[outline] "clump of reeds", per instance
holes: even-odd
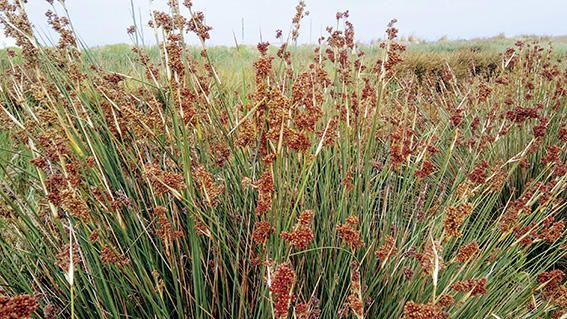
[[[355,30],[347,11],[337,13],[336,22],[320,40],[308,62],[296,60],[294,48],[306,6],[300,1],[288,39],[278,49],[261,42],[253,66],[253,81],[235,83],[220,75],[205,43],[214,33],[190,1],[169,1],[170,12],[153,12],[151,24],[159,40],[159,59],[152,59],[142,45],[133,47],[135,66],[130,73],[114,73],[78,44],[68,17],[56,15],[58,2],[46,17],[61,39],[51,48],[37,42],[21,1],[0,0],[1,20],[7,34],[16,38],[21,50],[11,52],[0,89],[1,137],[6,137],[0,157],[0,255],[0,313],[19,317],[262,318],[507,318],[561,318],[567,311],[565,275],[560,265],[565,256],[566,111],[567,71],[564,63],[538,44],[520,42],[503,53],[492,77],[460,77],[445,63],[437,75],[399,71],[406,47],[398,42],[395,20],[387,26],[385,40],[374,49],[380,54],[368,56],[355,41]],[[198,56],[186,44],[193,35],[201,46]],[[127,28],[134,39],[140,25]]]

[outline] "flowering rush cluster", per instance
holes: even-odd
[[[292,291],[296,276],[295,273],[289,264],[282,264],[276,268],[271,276],[271,283],[269,283],[269,288],[272,295],[275,311],[275,316],[278,318],[286,318],[288,314],[289,309],[293,296],[294,296]]]
[[[39,306],[37,301],[35,297],[27,295],[22,295],[14,297],[0,296],[0,318],[13,319],[30,318],[31,316]]]
[[[358,43],[351,10],[336,12],[314,46],[297,46],[308,10],[305,1],[299,1],[288,27],[280,26],[273,37],[265,35],[255,47],[216,48],[207,45],[214,32],[196,0],[167,0],[168,10],[153,12],[147,25],[136,24],[126,30],[134,43],[128,63],[107,59],[105,49],[86,50],[77,38],[63,1],[47,1],[52,7],[45,16],[57,39],[49,46],[39,44],[22,0],[0,0],[0,23],[6,35],[15,39],[20,49],[0,52],[0,281],[0,318],[55,317],[91,318],[95,313],[105,317],[278,318],[394,318],[417,319],[477,318],[565,318],[567,303],[564,268],[567,245],[565,216],[567,173],[567,69],[565,55],[531,41],[519,41],[500,55],[482,49],[416,53],[412,39],[400,39],[395,19],[388,23],[382,40],[371,44]],[[147,26],[155,31],[157,46],[148,49],[142,40]]]

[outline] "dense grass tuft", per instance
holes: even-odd
[[[293,44],[306,9],[300,4],[289,35],[278,48],[261,42],[254,53],[247,47],[205,49],[209,31],[202,14],[171,0],[171,13],[154,12],[152,24],[161,45],[150,50],[136,45],[130,55],[115,54],[125,48],[89,50],[79,47],[67,18],[48,13],[50,23],[61,36],[54,48],[37,43],[22,5],[0,0],[1,20],[8,34],[17,38],[20,50],[7,52],[0,96],[0,317],[87,318],[397,318],[564,318],[567,308],[563,268],[566,247],[565,222],[567,67],[553,50],[535,43],[517,42],[499,55],[467,50],[433,55],[409,54],[399,41],[393,21],[387,28],[385,41],[372,46],[358,46],[347,13],[337,13],[337,24],[318,46],[297,48]],[[185,47],[184,38],[196,35],[204,45],[199,49]]]

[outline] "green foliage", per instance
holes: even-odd
[[[261,318],[280,317],[300,318],[303,302],[312,316],[335,318],[340,314],[357,318],[549,318],[566,310],[556,292],[566,285],[537,277],[558,267],[565,254],[565,122],[565,64],[557,62],[553,51],[520,46],[501,56],[488,50],[412,47],[403,54],[394,37],[384,41],[384,50],[377,45],[358,47],[346,37],[330,36],[322,46],[290,48],[290,62],[276,57],[276,47],[261,55],[250,47],[201,49],[185,47],[171,35],[187,35],[180,30],[157,30],[165,36],[163,47],[144,49],[148,61],[125,45],[81,50],[72,40],[59,48],[47,48],[27,39],[37,52],[18,51],[5,72],[0,97],[2,129],[0,133],[0,286],[8,296],[33,294],[40,306],[33,315],[67,318]],[[413,302],[420,312],[429,305],[438,316],[416,317],[410,310]],[[464,258],[460,249],[476,241],[479,250]],[[468,281],[475,284],[468,290],[455,287]],[[387,64],[400,54],[406,62]],[[441,303],[449,295],[455,302]]]

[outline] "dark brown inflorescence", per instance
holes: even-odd
[[[359,220],[357,216],[352,215],[346,218],[346,224],[337,224],[336,228],[338,235],[343,241],[347,245],[353,249],[363,248],[365,245],[364,241],[361,240],[361,236],[359,230],[357,229],[359,225]]]
[[[57,38],[52,45],[42,45],[26,13],[28,0],[0,0],[0,25],[20,48],[0,52],[0,243],[13,263],[0,261],[0,279],[22,279],[1,284],[0,295],[35,294],[14,297],[0,296],[0,318],[70,316],[69,297],[89,301],[87,309],[75,308],[78,317],[90,316],[85,312],[140,317],[153,313],[174,317],[263,317],[314,319],[320,316],[366,318],[443,319],[454,316],[491,316],[488,303],[505,294],[499,316],[562,318],[567,311],[567,286],[560,262],[566,255],[565,189],[567,128],[564,117],[567,94],[566,57],[528,41],[519,41],[500,55],[477,48],[431,54],[404,51],[414,37],[399,39],[395,19],[388,24],[384,38],[375,44],[358,44],[350,10],[338,11],[315,46],[297,47],[303,20],[308,14],[304,0],[298,2],[289,29],[277,29],[274,40],[261,39],[252,52],[235,42],[236,48],[212,48],[208,43],[212,28],[190,0],[166,0],[169,10],[152,12],[150,24],[158,39],[154,50],[146,48],[138,25],[125,29],[134,43],[132,64],[97,60],[100,48],[87,53],[76,36],[63,1],[46,0],[53,7],[45,15]],[[74,269],[83,285],[78,290],[59,286]],[[45,237],[37,251],[53,252],[50,257],[29,253]],[[519,267],[513,256],[522,255],[529,267]],[[510,285],[505,278],[525,278],[521,285]],[[100,285],[100,274],[110,286]]]
[[[385,241],[382,245],[375,253],[376,257],[382,261],[383,262],[384,262],[389,258],[396,255],[397,254],[396,241],[394,237],[389,235],[387,235],[385,239]]]
[[[461,237],[462,235],[460,228],[464,221],[466,217],[472,213],[473,208],[471,204],[466,203],[460,205],[456,207],[451,207],[447,208],[445,218],[443,221],[445,231],[449,237]]]
[[[483,295],[487,293],[487,291],[485,287],[487,283],[487,278],[482,278],[480,279],[469,279],[461,281],[458,281],[451,285],[451,289],[460,292],[469,292],[473,296],[479,295]]]
[[[158,194],[164,194],[172,191],[180,191],[184,186],[184,178],[180,174],[166,171],[161,169],[158,164],[153,164],[145,166],[144,173]]]
[[[16,319],[27,318],[31,317],[36,310],[39,306],[36,298],[29,295],[21,295],[14,297],[0,296],[0,318],[7,319]]]
[[[252,235],[253,240],[258,244],[264,244],[272,233],[274,232],[274,228],[271,226],[269,222],[265,221],[258,221],[255,225]]]
[[[403,316],[404,319],[444,319],[448,318],[448,314],[442,310],[441,306],[432,303],[422,304],[418,304],[410,300],[404,307]]]
[[[153,209],[153,213],[157,219],[156,223],[157,225],[155,232],[161,239],[165,241],[170,242],[183,236],[183,232],[180,230],[175,230],[172,224],[169,220],[167,214],[167,208],[160,206]]]
[[[295,273],[289,264],[280,264],[275,270],[272,275],[272,280],[269,287],[271,292],[275,310],[275,314],[277,318],[287,317],[293,295],[293,286],[295,282]]]
[[[465,263],[471,260],[479,251],[479,246],[477,242],[473,241],[460,247],[456,256],[455,259],[456,262]]]
[[[129,258],[125,257],[123,254],[119,254],[115,252],[115,250],[108,246],[104,246],[100,253],[100,259],[104,264],[108,264],[115,265],[119,267],[123,267],[129,264],[130,262]]]
[[[314,216],[314,212],[311,210],[308,210],[301,212],[298,222],[292,232],[281,232],[280,236],[287,241],[293,246],[299,249],[304,249],[313,241],[314,237],[312,226]]]
[[[259,192],[256,209],[256,214],[259,216],[267,212],[271,209],[272,203],[272,197],[275,190],[274,185],[273,177],[271,172],[268,169],[260,178],[257,182],[258,194]]]

